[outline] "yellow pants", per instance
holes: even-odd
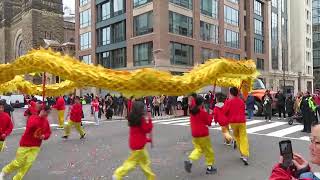
[[[246,130],[246,124],[244,123],[233,123],[235,124],[231,124],[231,129],[232,127],[234,137],[237,143],[238,150],[239,150],[242,156],[249,157],[249,145],[248,138]]]
[[[194,150],[192,152],[189,156],[189,159],[193,161],[199,160],[203,154],[205,156],[206,162],[207,165],[210,166],[214,165],[215,161],[214,156],[214,151],[211,144],[210,138],[208,135],[207,137],[193,138],[192,143],[193,141],[194,146]]]
[[[64,114],[65,110],[58,110],[58,119],[59,127],[62,128],[63,128],[64,124]]]
[[[13,180],[22,180],[23,178],[31,167],[33,163],[36,159],[38,154],[39,154],[40,148],[38,147],[19,147],[16,154],[16,159],[2,169],[2,172],[5,174],[9,174],[15,171],[17,171],[17,173],[13,178]]]
[[[66,124],[64,128],[65,131],[65,135],[68,136],[70,135],[71,127],[72,127],[74,126],[78,132],[79,132],[80,136],[84,135],[85,133],[84,129],[81,127],[81,123],[79,122],[74,122],[70,120],[69,119],[68,124]]]
[[[222,126],[221,129],[223,136],[226,142],[226,143],[230,143],[233,139],[233,138],[230,134],[230,132],[229,125],[227,126]]]
[[[147,178],[147,180],[153,180],[155,179],[155,175],[151,169],[150,166],[151,162],[149,158],[148,152],[144,149],[140,150],[132,151],[129,157],[123,164],[123,165],[116,169],[115,173],[114,171],[114,178],[115,176],[116,180],[120,180],[138,165],[140,165],[141,168]]]
[[[0,141],[0,152],[3,152],[5,147],[5,141]]]

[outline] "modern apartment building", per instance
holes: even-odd
[[[312,23],[313,41],[313,66],[314,84],[314,88],[316,89],[320,89],[320,0],[313,0],[312,3]]]
[[[299,91],[306,91],[313,92],[313,78],[312,45],[312,15],[311,17],[312,9],[312,0],[287,0],[288,4],[289,15],[290,29],[289,33],[290,35],[290,45],[291,55],[289,59],[289,72],[291,70],[294,74],[298,76],[298,82],[296,86]]]
[[[257,61],[257,67],[264,72],[270,71],[269,54],[269,33],[268,4],[266,0],[90,0],[76,0],[76,48],[78,57],[88,63],[99,64],[107,68],[122,69],[133,69],[145,67],[154,67],[158,69],[170,71],[174,74],[178,74],[188,71],[195,65],[200,64],[209,58],[226,57],[237,59],[253,59]]]

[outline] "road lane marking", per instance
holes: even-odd
[[[286,122],[275,122],[273,123],[267,124],[260,126],[255,127],[247,129],[247,133],[252,133],[256,132],[261,131],[272,128],[286,124],[288,123]]]
[[[287,128],[277,131],[267,134],[265,135],[269,136],[278,137],[283,137],[289,134],[291,134],[302,130],[303,129],[303,125],[295,125],[297,126],[292,126],[288,128]]]

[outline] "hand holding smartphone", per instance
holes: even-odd
[[[290,140],[283,140],[285,141],[280,141],[279,143],[280,153],[283,158],[282,166],[285,168],[288,168],[293,165],[293,161],[292,163],[293,158],[293,154],[292,145]]]

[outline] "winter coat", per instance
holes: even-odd
[[[298,175],[300,177],[293,177],[296,176],[291,170],[286,170],[282,168],[280,164],[277,164],[273,169],[270,177],[269,180],[320,180],[320,178],[315,175],[314,173],[310,172],[310,168],[309,167],[309,172],[305,172]]]
[[[264,114],[271,114],[272,112],[272,106],[273,100],[271,96],[272,95],[264,95],[262,99],[263,101],[263,106]]]
[[[249,110],[254,110],[255,99],[254,98],[252,95],[249,95],[246,101],[246,109]]]
[[[286,101],[286,112],[289,114],[293,114],[294,112],[294,102],[292,98],[287,98]]]

